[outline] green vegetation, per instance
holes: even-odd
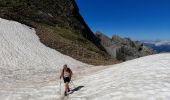
[[[121,48],[116,51],[116,57],[118,60],[125,61],[125,59],[124,50],[122,46]]]
[[[54,31],[55,31],[56,35],[54,34],[53,33],[54,37],[59,35],[64,38],[71,41],[76,45],[81,46],[87,49],[88,50],[98,53],[103,53],[95,46],[97,45],[95,45],[90,41],[84,37],[76,30],[74,30],[70,28],[61,27],[57,26],[56,27],[48,25],[49,24],[44,24],[42,23],[40,24],[51,29]]]
[[[54,27],[56,28],[52,28],[57,32],[63,37],[72,41],[77,42],[82,42],[83,44],[88,42],[86,38],[85,40],[85,38],[81,36],[81,34],[71,29],[69,29],[58,27]]]
[[[67,29],[59,27],[55,27],[55,31],[59,33],[62,37],[67,39],[70,40],[78,45],[80,45],[91,51],[97,52],[101,52],[100,51],[95,45],[85,38],[79,33],[76,31],[71,29]]]

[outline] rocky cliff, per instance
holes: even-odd
[[[0,0],[0,17],[5,19],[14,20],[30,26],[35,28],[36,29],[36,33],[40,38],[41,42],[43,43],[49,47],[57,50],[63,53],[81,61],[92,64],[102,64],[106,62],[107,64],[108,59],[110,59],[109,55],[105,52],[105,50],[100,43],[96,37],[87,25],[83,19],[79,12],[78,6],[76,4],[75,0]]]
[[[137,41],[133,41],[129,38],[122,38],[116,35],[113,35],[112,38],[107,37],[107,36],[100,32],[96,32],[96,35],[100,41],[100,42],[106,50],[112,57],[123,61],[130,60],[144,56],[150,55],[155,53],[154,50],[146,46],[144,46],[142,42]]]

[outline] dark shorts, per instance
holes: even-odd
[[[63,79],[65,84],[67,81],[69,83],[70,82],[70,78],[69,77],[64,77]]]

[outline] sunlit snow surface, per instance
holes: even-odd
[[[38,37],[35,33],[35,30],[29,27],[24,25],[17,22],[5,20],[0,18],[0,100],[2,100],[8,97],[8,95],[16,94],[16,90],[12,91],[11,88],[16,87],[17,91],[19,90],[21,92],[26,92],[26,89],[18,89],[19,85],[27,86],[27,84],[37,83],[41,83],[43,81],[49,81],[49,79],[48,79],[50,75],[59,74],[56,72],[61,69],[64,64],[68,64],[71,68],[82,67],[84,67],[88,65],[83,63],[82,63],[62,54],[54,50],[47,47],[41,43]],[[9,100],[14,100],[19,98],[20,92],[13,96],[9,96]],[[36,90],[29,88],[28,92],[29,91],[31,92]],[[8,90],[12,92],[6,92],[2,90]],[[22,83],[20,84],[14,84],[16,83]],[[21,100],[23,100],[22,97]]]
[[[73,96],[81,95],[83,97],[88,97],[92,99],[101,100],[170,100],[170,54],[161,54],[159,55],[155,55],[141,58],[112,66],[112,67],[95,73],[82,79],[77,81],[81,86],[81,84],[85,85],[85,89],[84,87],[80,92],[75,93]]]
[[[77,61],[67,56],[63,55],[58,52],[47,47],[40,43],[39,39],[36,35],[34,29],[30,29],[30,28],[19,23],[0,19],[0,100],[61,100],[65,99],[66,100],[170,100],[170,54],[161,54],[144,57],[137,59],[125,62],[120,64],[108,66],[108,68],[94,72],[87,74],[78,78],[73,78],[73,83],[70,84],[72,89],[76,87],[83,87],[76,91],[67,98],[63,98],[63,83],[61,84],[62,88],[60,93],[60,81],[56,78],[58,78],[58,74],[57,70],[60,70],[63,64],[67,63],[67,64],[76,68],[80,66],[86,67],[87,65]],[[90,70],[89,68],[86,70]]]

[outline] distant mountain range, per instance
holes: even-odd
[[[154,41],[142,41],[144,44],[145,45],[150,47],[154,49],[154,51],[155,49],[157,53],[168,52],[170,52],[170,40],[158,40]]]

